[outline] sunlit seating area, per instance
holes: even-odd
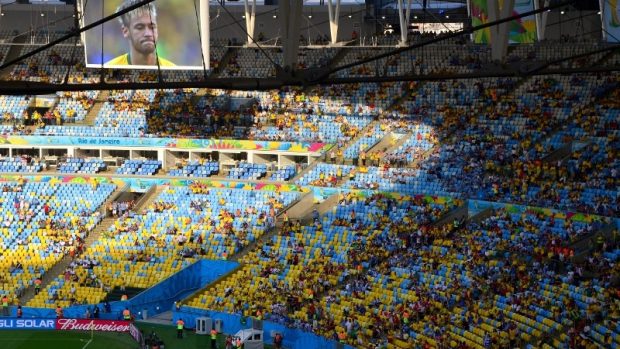
[[[313,306],[311,311],[306,306],[314,304],[314,297],[344,282],[353,275],[357,275],[362,268],[367,268],[375,257],[365,251],[365,246],[388,236],[390,232],[387,221],[425,224],[450,207],[428,205],[407,196],[394,200],[379,195],[365,199],[352,196],[343,197],[333,211],[315,219],[311,226],[290,225],[283,228],[279,236],[274,236],[271,241],[245,258],[245,266],[225,280],[226,284],[206,289],[204,293],[191,298],[188,304],[195,307],[221,310],[251,316],[261,313],[269,320],[318,332],[317,326],[312,326],[313,315],[320,310]],[[323,324],[321,317],[329,314],[322,311],[318,318]],[[240,283],[246,284],[249,278],[251,284],[240,288]]]
[[[103,237],[86,250],[83,258],[91,262],[82,264],[77,263],[70,273],[78,276],[68,280],[61,274],[51,285],[32,300],[31,304],[46,307],[55,307],[54,293],[64,295],[60,303],[64,306],[71,304],[66,297],[71,289],[91,302],[100,302],[111,289],[121,286],[147,288],[200,258],[225,259],[257,239],[275,224],[274,215],[296,199],[299,194],[294,192],[275,193],[267,191],[217,189],[199,185],[187,187],[165,187],[151,205],[142,213],[117,219]]]
[[[234,270],[193,288],[191,297],[162,301],[161,312],[171,311],[173,320],[185,315],[192,329],[194,317],[260,318],[268,327],[295,331],[357,348],[377,349],[448,348],[620,348],[620,303],[618,283],[620,272],[620,147],[620,98],[619,53],[609,50],[549,65],[552,73],[530,74],[524,70],[546,62],[607,47],[604,43],[555,41],[509,46],[506,61],[494,61],[491,46],[471,43],[469,37],[435,43],[334,72],[327,79],[362,79],[344,84],[313,83],[300,77],[304,84],[260,91],[178,87],[205,78],[276,78],[276,67],[284,58],[281,42],[260,48],[216,35],[212,40],[210,71],[88,70],[83,66],[83,45],[64,45],[30,58],[5,72],[6,79],[62,84],[69,69],[68,83],[94,82],[103,76],[107,84],[143,82],[175,82],[163,88],[60,92],[53,95],[0,95],[0,295],[11,296],[11,305],[49,309],[114,302],[124,289],[148,290],[198,262],[229,263]],[[356,36],[338,45],[327,45],[329,39],[300,37],[301,43],[322,43],[299,48],[297,68],[333,69],[397,49],[401,36],[386,34]],[[60,33],[35,32],[17,50],[24,53]],[[409,44],[435,39],[435,34],[409,33]],[[35,279],[46,276],[39,293],[33,291]],[[11,50],[0,42],[0,63]],[[421,79],[393,80],[403,74],[420,75]]]
[[[74,253],[83,246],[84,239],[101,219],[98,208],[114,190],[115,186],[111,184],[68,184],[45,182],[29,182],[19,177],[18,182],[6,182],[1,184],[3,226],[1,270],[3,283],[2,292],[12,299],[22,293],[66,254]]]

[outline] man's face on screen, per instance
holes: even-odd
[[[142,14],[131,18],[128,27],[123,26],[122,29],[124,37],[129,39],[135,51],[146,55],[155,52],[155,43],[158,37],[157,26],[155,18],[148,13],[144,13]]]

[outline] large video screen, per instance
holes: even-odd
[[[514,44],[527,44],[536,42],[537,38],[537,34],[535,16],[531,15],[517,19],[508,22],[508,31],[509,43]],[[471,0],[471,8],[472,26],[478,26],[490,22],[489,13],[487,5],[487,0]],[[534,10],[534,0],[515,0],[514,7],[511,16],[517,15]],[[481,44],[489,44],[491,41],[491,28],[484,29],[473,32],[473,42]],[[506,2],[500,0],[500,8]]]
[[[618,6],[618,1],[600,0],[600,9],[602,9],[601,18],[602,22],[603,34],[604,39],[609,42],[618,43],[620,42],[620,6]]]
[[[203,70],[203,58],[207,69],[209,68],[209,27],[208,0],[155,0],[83,33],[82,38],[85,50],[86,67],[134,69],[157,69],[159,64],[160,69]],[[80,5],[82,26],[91,24],[103,18],[114,14],[134,5],[139,4],[142,0],[81,0]]]

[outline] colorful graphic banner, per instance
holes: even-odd
[[[103,147],[107,146],[126,147],[165,148],[188,149],[203,149],[208,151],[217,150],[268,151],[303,153],[311,152],[321,152],[329,150],[332,145],[326,143],[261,141],[244,140],[196,139],[154,138],[103,137],[46,136],[2,136],[0,139],[0,144],[9,144],[17,146],[32,146],[36,145],[41,146],[92,146]]]
[[[416,195],[405,195],[395,192],[390,192],[362,189],[339,188],[329,187],[322,187],[312,186],[311,189],[314,195],[315,201],[322,202],[332,195],[342,193],[348,194],[350,193],[362,198],[366,198],[373,195],[380,194],[396,200],[413,198],[417,200],[421,199],[426,203],[430,203],[445,206],[459,206],[462,204],[462,200],[457,199],[450,197],[428,195],[424,194]]]
[[[124,178],[105,176],[79,176],[75,175],[61,176],[38,175],[34,176],[6,175],[0,175],[0,182],[13,182],[21,178],[28,181],[57,183],[80,184],[92,184],[94,177],[100,183],[113,183],[121,188],[128,184],[130,192],[137,192],[142,193],[147,191],[151,186],[157,185],[187,186],[193,183],[201,183],[209,187],[219,188],[270,191],[291,192],[307,192],[311,189],[292,184],[268,183],[257,183],[211,180],[182,178],[184,179],[154,178]]]
[[[555,209],[521,205],[486,201],[474,200],[469,200],[468,205],[468,210],[471,216],[481,212],[487,208],[498,209],[505,209],[508,213],[515,214],[519,214],[523,213],[530,214],[542,214],[548,217],[553,217],[564,220],[573,220],[573,221],[590,223],[594,221],[603,221],[609,219],[606,217],[591,214],[568,211],[560,211]]]
[[[534,15],[513,20],[508,23],[508,31],[509,43],[514,44],[520,44],[533,43],[537,40],[536,23]],[[472,26],[476,27],[490,22],[488,6],[487,7],[488,0],[471,0],[471,6]],[[511,16],[514,16],[534,10],[534,5],[533,0],[515,0],[515,4]],[[473,42],[479,44],[491,44],[491,28],[484,29],[473,32]],[[500,9],[505,0],[499,0],[500,4]]]
[[[614,1],[600,0],[600,7],[602,11],[601,15],[603,34],[604,39],[608,42],[619,43],[620,41],[620,6],[618,6],[618,0]]]

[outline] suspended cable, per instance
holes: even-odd
[[[206,81],[207,77],[207,71],[204,53],[202,49],[203,45],[203,41],[202,34],[200,26],[200,20],[196,3],[196,0],[193,1],[194,7],[197,27],[198,29],[198,33],[200,45],[201,58],[203,67],[203,77]],[[210,46],[210,42],[206,44]],[[208,7],[208,1],[206,1],[207,5]]]

